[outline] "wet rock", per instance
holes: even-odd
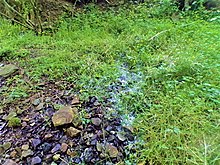
[[[21,157],[24,158],[28,157],[33,155],[35,153],[31,150],[25,150],[27,151],[22,151],[22,153]]]
[[[54,162],[55,161],[59,160],[61,155],[59,154],[55,154],[53,157]]]
[[[94,124],[96,126],[100,126],[100,125],[102,121],[100,118],[92,118],[91,120],[93,125]]]
[[[18,165],[16,162],[10,159],[9,159],[5,161],[3,165]]]
[[[33,148],[35,148],[41,144],[41,140],[39,139],[33,139],[31,140]]]
[[[4,77],[5,78],[11,75],[17,71],[18,69],[18,67],[12,64],[7,64],[9,65],[6,65],[2,67],[0,67],[0,76]]]
[[[54,114],[52,118],[52,121],[55,127],[58,126],[59,126],[71,123],[74,119],[77,119],[78,121],[78,114],[75,108],[74,109],[69,106],[65,106],[63,107]]]
[[[38,156],[34,157],[33,157],[31,161],[31,165],[37,165],[41,164],[42,161],[40,157]]]
[[[67,135],[71,137],[75,137],[79,135],[81,132],[81,131],[73,127],[69,127],[67,130]]]
[[[68,148],[68,144],[64,143],[61,144],[61,149],[60,150],[65,153],[66,152]]]
[[[60,150],[61,146],[60,144],[56,144],[55,146],[51,151],[51,153],[55,153]]]
[[[107,144],[106,147],[106,151],[111,158],[117,157],[119,152],[117,148],[117,147],[114,146],[110,144]]]
[[[24,150],[28,150],[29,149],[29,145],[22,145],[21,149]]]

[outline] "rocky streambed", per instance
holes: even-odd
[[[29,97],[18,99],[13,102],[1,102],[0,125],[0,164],[8,165],[17,164],[31,165],[44,164],[62,165],[67,164],[116,164],[122,162],[127,157],[129,153],[135,152],[135,148],[130,146],[134,140],[133,131],[131,126],[122,125],[122,119],[112,103],[106,98],[104,102],[100,102],[95,96],[91,96],[88,100],[84,101],[80,100],[78,95],[73,91],[74,85],[67,82],[59,81],[61,82],[47,82],[36,84],[35,90],[31,93]],[[1,76],[0,85],[1,89],[8,84],[4,83],[8,77],[12,76],[13,71],[5,77]],[[0,100],[5,100],[4,96],[0,96]],[[16,66],[15,70],[19,70]]]

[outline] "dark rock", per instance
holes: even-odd
[[[54,153],[60,150],[61,146],[60,144],[56,144],[52,150],[51,149],[51,153]]]
[[[33,157],[31,161],[31,165],[37,165],[41,164],[42,161],[40,157],[38,156],[34,157]]]
[[[53,146],[49,143],[46,142],[42,144],[41,147],[44,153],[46,153],[50,151],[52,147]]]
[[[41,140],[39,139],[32,139],[31,142],[34,149],[36,149],[36,147],[37,147],[41,144]]]

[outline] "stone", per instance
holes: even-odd
[[[77,96],[75,96],[71,102],[71,104],[79,104],[80,102],[79,97]]]
[[[60,144],[56,144],[51,151],[51,153],[55,153],[60,150],[61,146]]]
[[[100,143],[98,142],[97,141],[96,146],[97,151],[101,152],[103,149],[103,145]]]
[[[37,157],[33,157],[31,161],[31,165],[36,165],[41,164],[42,160],[39,156],[35,156]]]
[[[32,104],[35,106],[38,106],[41,102],[41,100],[40,99],[37,99],[33,100]]]
[[[56,161],[60,159],[60,154],[56,154],[53,156],[53,160]]]
[[[25,144],[27,145],[22,145],[21,149],[24,150],[28,150],[29,149],[29,145]]]
[[[78,154],[74,151],[71,151],[69,148],[67,151],[67,155],[68,155],[73,158],[74,157]]]
[[[36,108],[37,111],[42,110],[44,107],[44,103],[40,103]]]
[[[61,149],[60,149],[64,154],[66,152],[68,148],[68,144],[64,143],[61,144]]]
[[[11,159],[12,158],[16,158],[17,154],[18,154],[17,151],[13,150],[10,154]]]
[[[11,75],[17,71],[18,69],[18,67],[12,64],[7,64],[9,65],[6,65],[0,68],[0,76],[4,77],[5,78]]]
[[[54,114],[52,117],[52,121],[55,127],[57,126],[61,126],[63,125],[72,123],[73,120],[78,120],[78,111],[76,111],[75,107],[74,109],[69,106],[65,106],[63,107],[62,107],[55,113]]]
[[[101,122],[102,122],[100,118],[92,118],[91,120],[93,125],[94,124],[96,126],[100,126]]]
[[[125,141],[126,139],[126,137],[125,137],[123,132],[118,132],[117,134],[117,138],[121,141]]]
[[[10,159],[7,159],[4,163],[3,165],[18,165],[16,162]]]
[[[81,132],[81,131],[73,127],[69,127],[66,132],[67,132],[67,135],[71,137],[75,137],[79,135]]]
[[[2,145],[2,146],[5,151],[9,149],[10,147],[11,149],[11,142],[7,142]]]
[[[119,152],[117,148],[117,147],[114,146],[110,144],[107,144],[106,147],[106,151],[111,158],[113,158],[117,157]]]
[[[33,151],[29,149],[30,150],[22,151],[22,153],[21,157],[24,158],[28,157],[33,155],[35,153]]]
[[[33,139],[31,140],[33,148],[35,148],[39,145],[41,144],[41,140],[39,139]]]

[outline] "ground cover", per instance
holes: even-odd
[[[1,19],[0,30],[0,54],[1,64],[12,63],[19,67],[18,74],[1,79],[0,91],[1,122],[1,136],[6,137],[12,133],[4,117],[16,110],[16,121],[21,122],[12,130],[16,132],[28,127],[33,121],[33,116],[27,121],[25,114],[29,111],[37,116],[36,107],[32,102],[41,97],[41,101],[47,106],[46,100],[47,94],[38,94],[44,90],[51,97],[51,93],[47,91],[47,84],[59,84],[63,90],[68,87],[68,96],[79,96],[82,104],[80,109],[82,114],[81,118],[84,124],[82,129],[87,127],[92,121],[91,117],[86,118],[87,110],[90,105],[86,104],[94,98],[103,106],[114,110],[121,116],[120,127],[128,126],[135,135],[135,142],[133,138],[127,146],[129,152],[117,160],[107,159],[108,163],[122,162],[129,164],[218,164],[220,160],[219,151],[220,147],[219,108],[219,70],[220,46],[219,15],[209,15],[201,17],[198,12],[190,15],[172,14],[173,10],[165,8],[148,8],[144,5],[138,5],[129,8],[105,11],[99,10],[93,6],[89,6],[72,18],[66,18],[60,21],[59,30],[51,36],[39,36],[18,26],[13,26],[5,20]],[[13,154],[15,142],[12,142],[10,147],[3,151],[2,162],[8,157],[21,162],[18,155],[13,158]],[[53,99],[53,111],[63,105],[69,105],[68,101],[58,101],[62,90],[59,90],[58,98]],[[38,153],[34,153],[22,158],[24,162],[31,161],[31,158],[38,156],[44,161],[44,157]],[[50,161],[59,164],[65,157],[53,158],[59,151],[52,153]],[[52,113],[45,118],[50,128],[54,129],[51,121]],[[40,112],[45,117],[46,112],[43,107]],[[17,113],[16,107],[24,111]],[[19,125],[25,121],[28,126]],[[22,142],[15,147],[22,147]],[[110,121],[106,120],[102,122],[108,123]],[[86,163],[84,158],[81,163]],[[59,134],[55,131],[51,134]],[[65,159],[64,163],[70,160]],[[91,104],[95,103],[94,99]]]

